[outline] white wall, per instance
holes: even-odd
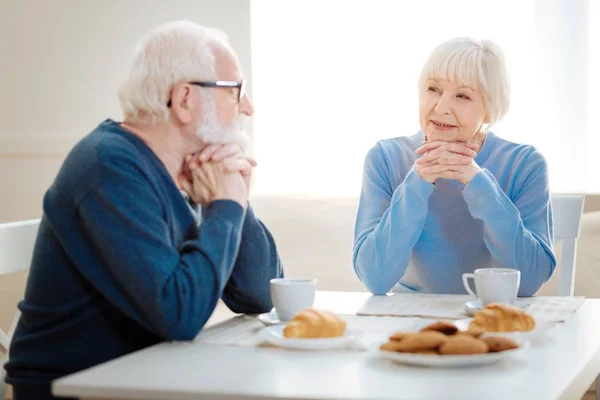
[[[1,0],[0,8],[0,222],[40,217],[43,195],[56,174],[66,154],[73,144],[106,118],[119,119],[121,115],[116,94],[122,71],[137,39],[147,31],[160,23],[177,19],[187,19],[226,31],[233,47],[237,50],[246,76],[250,79],[250,15],[249,0],[122,0],[115,1],[97,0]]]

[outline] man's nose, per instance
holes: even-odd
[[[248,116],[252,116],[254,112],[253,107],[253,106],[247,95],[243,95],[245,96],[241,99],[240,106],[240,113],[242,113]]]

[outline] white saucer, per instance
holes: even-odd
[[[474,301],[469,301],[464,304],[464,308],[466,313],[470,316],[474,316],[475,313],[483,308],[479,300],[472,300]],[[527,301],[517,300],[513,305],[520,308],[525,309],[531,305]]]
[[[340,337],[330,338],[306,339],[289,339],[283,336],[284,325],[276,325],[263,328],[258,333],[259,336],[266,341],[274,345],[279,347],[297,350],[324,350],[344,348],[348,346],[358,338],[363,332],[348,326],[344,335]]]
[[[270,326],[274,325],[283,324],[287,322],[285,321],[280,321],[280,320],[274,307],[270,312],[265,313],[258,315],[258,319],[266,326]]]

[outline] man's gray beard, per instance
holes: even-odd
[[[197,134],[204,143],[209,144],[238,144],[245,153],[250,149],[250,140],[246,132],[245,128],[248,122],[247,115],[240,115],[228,126],[224,127],[219,123],[216,104],[213,98],[208,96],[203,98],[202,106],[203,108],[203,121],[198,129]]]

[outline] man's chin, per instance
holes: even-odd
[[[208,144],[223,144],[221,145],[235,144],[239,145],[244,152],[247,152],[250,148],[251,143],[249,138],[245,131],[239,130],[210,131],[210,134],[207,134],[207,131],[200,130],[199,136],[203,143]]]
[[[244,153],[248,152],[250,149],[251,144],[249,136],[244,132],[240,132],[233,137],[232,142],[232,143],[237,144],[241,147]]]
[[[244,132],[237,132],[239,133],[222,135],[219,139],[213,140],[206,140],[205,143],[216,144],[224,144],[222,145],[236,144],[241,147],[242,151],[245,152],[249,151],[251,143],[248,135]]]

